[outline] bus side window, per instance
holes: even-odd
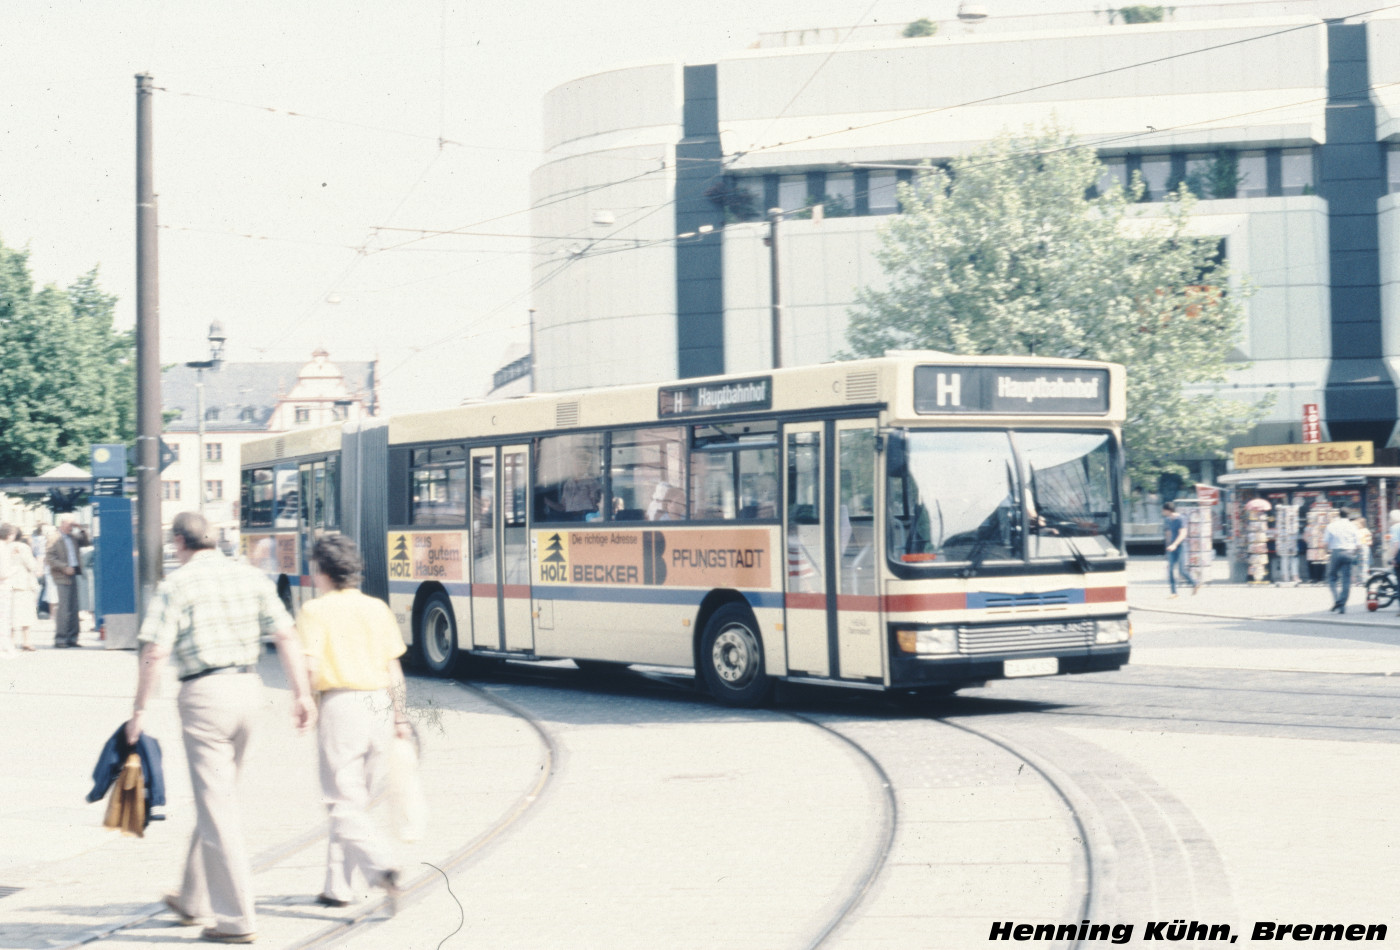
[[[611,433],[609,453],[609,484],[612,497],[611,518],[616,521],[637,520],[659,520],[661,508],[667,509],[667,520],[683,520],[685,516],[684,484],[685,474],[685,431],[678,426],[627,430],[617,430]]]
[[[565,435],[545,437],[538,440],[534,490],[537,501],[536,520],[542,522],[581,521],[600,518],[603,510],[602,459],[603,436],[599,433],[572,433]]]

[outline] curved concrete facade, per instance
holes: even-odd
[[[1303,404],[1322,404],[1325,436],[1394,445],[1400,345],[1400,213],[1392,192],[1400,187],[1400,38],[1400,19],[1389,16],[1351,21],[1279,17],[1085,28],[741,51],[708,66],[643,66],[585,78],[554,91],[546,103],[552,159],[535,174],[536,231],[568,239],[539,241],[535,322],[540,388],[588,387],[770,366],[769,226],[750,213],[776,206],[793,211],[824,195],[843,216],[782,222],[779,249],[783,363],[829,361],[844,348],[847,314],[858,288],[884,280],[873,254],[899,171],[884,166],[953,157],[1004,133],[1058,121],[1123,171],[1175,182],[1195,163],[1224,153],[1244,176],[1236,193],[1199,202],[1195,228],[1220,239],[1237,278],[1254,285],[1229,395],[1275,397],[1270,417],[1249,441],[1299,441]],[[610,209],[616,222],[596,244],[590,214]],[[667,168],[615,185],[647,168],[640,160],[669,154]],[[582,250],[556,277],[568,240]]]

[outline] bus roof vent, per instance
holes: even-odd
[[[556,407],[556,426],[561,427],[579,425],[580,409],[578,400],[558,403]]]
[[[286,453],[286,446],[285,439],[279,438],[274,441],[274,457],[277,459],[281,459],[285,457]]]
[[[878,397],[878,373],[874,371],[848,373],[845,387],[847,402],[872,402]]]

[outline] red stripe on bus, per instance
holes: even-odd
[[[883,598],[884,611],[891,613],[905,613],[934,610],[957,610],[966,609],[967,602],[965,593],[955,592],[951,593],[911,594],[890,595]]]
[[[879,597],[874,595],[837,595],[837,611],[866,612],[876,612],[879,608]]]
[[[804,609],[825,610],[827,603],[826,595],[821,593],[787,593],[785,597],[785,606],[792,609]]]
[[[529,585],[504,585],[504,596],[509,599],[529,599],[531,596],[531,589]]]
[[[494,599],[497,595],[497,585],[491,584],[471,584],[471,593],[473,597],[481,597]]]
[[[1126,587],[1085,588],[1085,603],[1121,602],[1126,600]]]

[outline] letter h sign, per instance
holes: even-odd
[[[936,378],[936,406],[943,407],[948,405],[961,406],[961,401],[960,393],[961,377],[960,373],[947,374],[940,372]]]

